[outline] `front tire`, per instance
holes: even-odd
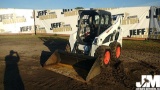
[[[107,66],[107,64],[108,66],[111,61],[111,52],[110,47],[104,46],[99,46],[96,50],[94,56],[99,58],[100,59],[101,67],[105,68]]]

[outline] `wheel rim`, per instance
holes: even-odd
[[[121,49],[119,45],[116,49],[116,58],[119,58],[120,57]]]
[[[108,51],[106,51],[104,59],[104,64],[108,64],[110,59],[110,52]]]

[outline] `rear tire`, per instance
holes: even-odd
[[[94,56],[99,58],[101,62],[100,63],[102,68],[104,68],[108,65],[110,64],[111,60],[111,54],[110,47],[104,46],[99,46],[96,50]]]
[[[111,50],[111,57],[112,61],[116,62],[114,63],[119,62],[119,60],[121,53],[121,47],[120,43],[119,43],[115,41],[116,42],[114,42],[110,44]]]

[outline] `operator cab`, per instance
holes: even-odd
[[[74,47],[75,47],[75,49],[76,53],[88,55],[90,54],[90,51],[92,47],[92,42],[94,41],[95,37],[97,37],[111,26],[111,13],[106,11],[100,10],[80,10],[79,13],[79,18],[77,28],[78,26],[77,36],[77,40]]]
[[[99,36],[99,35],[111,26],[111,13],[106,11],[100,10],[81,10],[79,11],[80,19],[78,21],[78,25],[77,40],[79,44],[87,45],[91,45],[95,37]]]

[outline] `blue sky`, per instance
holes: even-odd
[[[101,8],[105,7],[103,8],[114,7],[125,7],[142,6],[160,6],[160,0],[1,0],[0,4],[0,8],[14,8],[31,9],[64,9],[62,8],[67,9],[69,9],[74,8],[78,6],[78,7],[91,8]]]

